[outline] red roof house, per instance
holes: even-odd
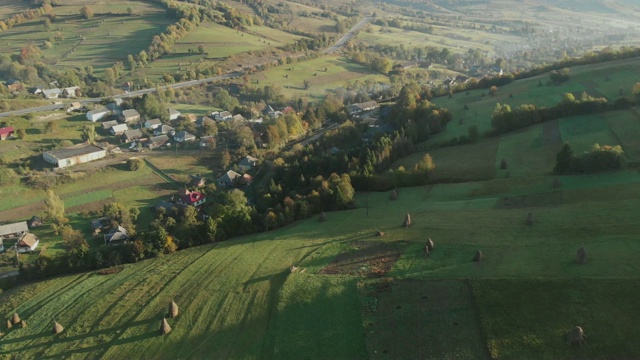
[[[13,127],[2,127],[4,128],[0,128],[0,140],[4,140],[8,138],[13,135],[15,131]]]
[[[206,202],[206,197],[201,193],[197,191],[190,191],[185,188],[180,191],[179,196],[179,203],[196,207],[200,206]]]

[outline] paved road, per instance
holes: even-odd
[[[332,46],[328,48],[323,51],[324,54],[330,54],[336,51],[347,43],[356,33],[358,31],[372,19],[370,16],[366,16],[358,23],[346,34],[341,38]]]
[[[233,72],[227,74],[200,80],[194,80],[158,87],[162,90],[169,88],[177,89],[187,87],[228,79],[239,77],[244,74],[241,72]],[[371,17],[366,16],[332,46],[324,50],[322,54],[330,54],[336,51],[346,44],[361,28],[371,20]],[[0,118],[5,117],[29,114],[30,113],[63,109],[65,105],[62,102],[45,106],[35,107],[0,113]],[[156,92],[158,88],[148,88],[114,96],[121,98],[129,98],[144,95],[144,94]],[[84,105],[100,102],[103,98],[90,98],[77,101]]]

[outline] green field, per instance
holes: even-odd
[[[327,358],[414,358],[417,352],[426,358],[531,358],[539,354],[545,358],[615,358],[640,356],[640,349],[628,340],[640,331],[635,325],[637,288],[637,214],[640,209],[640,175],[631,171],[588,177],[562,177],[563,187],[554,191],[546,180],[506,179],[484,182],[401,189],[398,201],[390,201],[387,193],[359,194],[359,201],[368,200],[369,216],[363,208],[329,214],[326,224],[312,218],[278,230],[193,249],[127,266],[120,274],[102,276],[90,273],[58,278],[24,286],[0,295],[0,309],[7,317],[17,310],[30,326],[26,329],[13,329],[5,334],[0,355],[8,356],[18,350],[25,357],[126,358],[130,356],[200,358],[215,353],[226,358]],[[158,335],[159,324],[171,298],[179,304],[182,315],[170,321],[174,332],[164,337]],[[563,335],[575,325],[584,326],[590,347],[567,346]],[[525,193],[545,201],[511,209],[497,199],[506,197],[527,199]],[[391,257],[389,272],[380,279],[362,276],[384,265],[381,248]],[[575,264],[575,251],[584,245],[590,255],[587,265]],[[590,187],[619,193],[618,198],[609,201],[586,189]],[[428,259],[421,253],[427,236],[435,240],[436,247]],[[58,336],[49,335],[53,316],[67,328]],[[408,229],[399,227],[405,212],[411,213],[414,225]],[[483,250],[485,261],[479,264],[470,261],[477,248]],[[538,221],[531,227],[524,225],[524,217],[531,210]],[[290,265],[297,266],[305,271],[289,274]],[[374,237],[374,230],[385,231],[386,237]],[[547,194],[562,193],[555,201]]]
[[[176,21],[166,17],[165,10],[158,6],[143,1],[123,1],[91,3],[95,16],[87,21],[80,17],[79,10],[87,2],[75,1],[62,1],[53,11],[56,17],[49,31],[45,31],[42,19],[29,20],[2,33],[3,40],[0,44],[0,51],[11,54],[19,52],[21,47],[30,43],[40,46],[59,30],[65,39],[54,43],[54,47],[41,51],[44,62],[54,62],[59,59],[58,66],[77,67],[92,66],[99,72],[119,61],[126,61],[127,54],[136,54],[150,45],[152,38],[162,32],[166,26]],[[126,11],[129,6],[140,16],[127,16]]]
[[[375,72],[344,57],[327,55],[316,59],[273,68],[260,73],[252,74],[250,78],[254,85],[261,86],[277,84],[282,88],[282,92],[287,96],[308,97],[323,98],[326,90],[349,86],[348,82],[373,80],[377,82],[388,83],[388,78]],[[310,87],[306,90],[303,83],[306,79],[309,83]]]

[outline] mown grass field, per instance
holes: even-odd
[[[230,57],[244,53],[262,53],[263,62],[269,62],[275,60],[269,56],[272,49],[292,42],[301,37],[264,26],[251,26],[245,31],[239,31],[211,22],[205,22],[188,33],[174,45],[172,53],[165,55],[151,63],[146,68],[138,70],[138,75],[158,78],[165,74],[172,74],[183,71],[189,68],[207,68]],[[201,44],[204,48],[205,53],[201,54],[196,52]],[[240,67],[253,64],[245,64],[240,58],[237,62]]]
[[[161,32],[170,24],[175,21],[167,17],[163,8],[150,3],[139,1],[123,1],[107,2],[103,1],[89,4],[95,14],[93,18],[86,20],[80,17],[79,9],[88,2],[76,1],[63,1],[54,7],[53,13],[57,16],[48,31],[44,28],[42,19],[26,21],[2,33],[3,40],[0,44],[0,51],[11,54],[19,52],[21,47],[31,43],[40,47],[59,30],[65,40],[53,42],[54,47],[41,51],[44,61],[59,61],[58,66],[81,67],[92,65],[97,73],[119,61],[126,61],[127,54],[136,54],[149,46],[153,37]],[[125,13],[130,6],[140,16],[129,16]]]
[[[558,86],[548,85],[549,75],[542,75],[527,79],[519,80],[499,88],[495,96],[490,96],[487,89],[469,91],[453,94],[452,98],[442,97],[431,99],[436,105],[449,109],[453,115],[453,121],[449,123],[447,131],[433,137],[432,141],[441,141],[467,134],[469,126],[476,125],[481,133],[491,130],[491,115],[497,103],[508,104],[513,108],[517,107],[523,104],[532,104],[538,106],[552,106],[561,102],[565,93],[573,93],[579,95],[584,92],[596,97],[606,97],[611,103],[620,97],[619,91],[622,87],[625,96],[630,96],[632,87],[640,76],[638,68],[639,59],[627,59],[623,60],[575,67],[570,69],[570,80]],[[467,104],[468,110],[463,109]]]
[[[30,326],[26,329],[13,329],[5,334],[0,355],[9,356],[17,351],[26,357],[120,358],[132,356],[198,358],[215,353],[227,358],[367,358],[385,359],[414,358],[416,353],[428,358],[533,358],[615,358],[640,356],[640,349],[627,339],[640,335],[635,323],[638,267],[635,255],[640,249],[635,237],[640,229],[636,215],[640,209],[640,176],[634,171],[586,177],[562,177],[563,187],[552,190],[548,179],[499,179],[493,181],[401,189],[398,201],[390,201],[387,193],[358,194],[359,204],[369,203],[368,217],[364,208],[329,214],[326,224],[312,218],[278,230],[185,251],[125,267],[124,272],[104,276],[87,273],[27,285],[0,295],[0,309],[7,317],[17,310]],[[348,273],[329,275],[319,273],[346,252],[352,253],[365,243],[387,244],[402,252],[389,273],[378,279]],[[180,317],[170,320],[174,332],[164,337],[158,335],[159,324],[171,298],[182,308]],[[575,325],[584,326],[590,347],[567,346],[563,335]],[[526,195],[546,200],[511,208],[498,201],[505,197],[526,199]],[[377,256],[372,253],[349,268],[375,269]],[[58,337],[49,334],[53,316],[67,328]],[[575,252],[584,245],[589,259],[586,265],[575,264]],[[437,244],[429,258],[422,254],[427,236]],[[408,229],[399,226],[406,212],[411,213],[414,225]],[[478,264],[470,260],[477,248],[483,250],[485,261]],[[524,225],[524,218],[531,210],[537,219],[535,226]],[[609,200],[595,192],[617,192],[619,197]],[[296,265],[305,272],[289,274],[289,266]],[[383,230],[387,236],[375,237],[374,230]],[[549,194],[559,193],[559,200],[551,201]]]
[[[277,84],[282,88],[282,92],[287,96],[323,98],[326,90],[342,87],[347,88],[349,82],[372,80],[377,82],[388,83],[388,78],[377,73],[344,57],[327,55],[316,59],[273,68],[260,73],[252,74],[250,78],[254,85],[261,86]],[[305,90],[304,81],[309,81],[309,88]]]

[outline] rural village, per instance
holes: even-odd
[[[7,323],[0,327],[0,358],[147,359],[183,358],[268,359],[639,359],[637,315],[640,193],[640,10],[633,0],[548,1],[518,2],[507,0],[350,1],[324,0],[18,0],[0,4],[0,255],[0,307]]]

